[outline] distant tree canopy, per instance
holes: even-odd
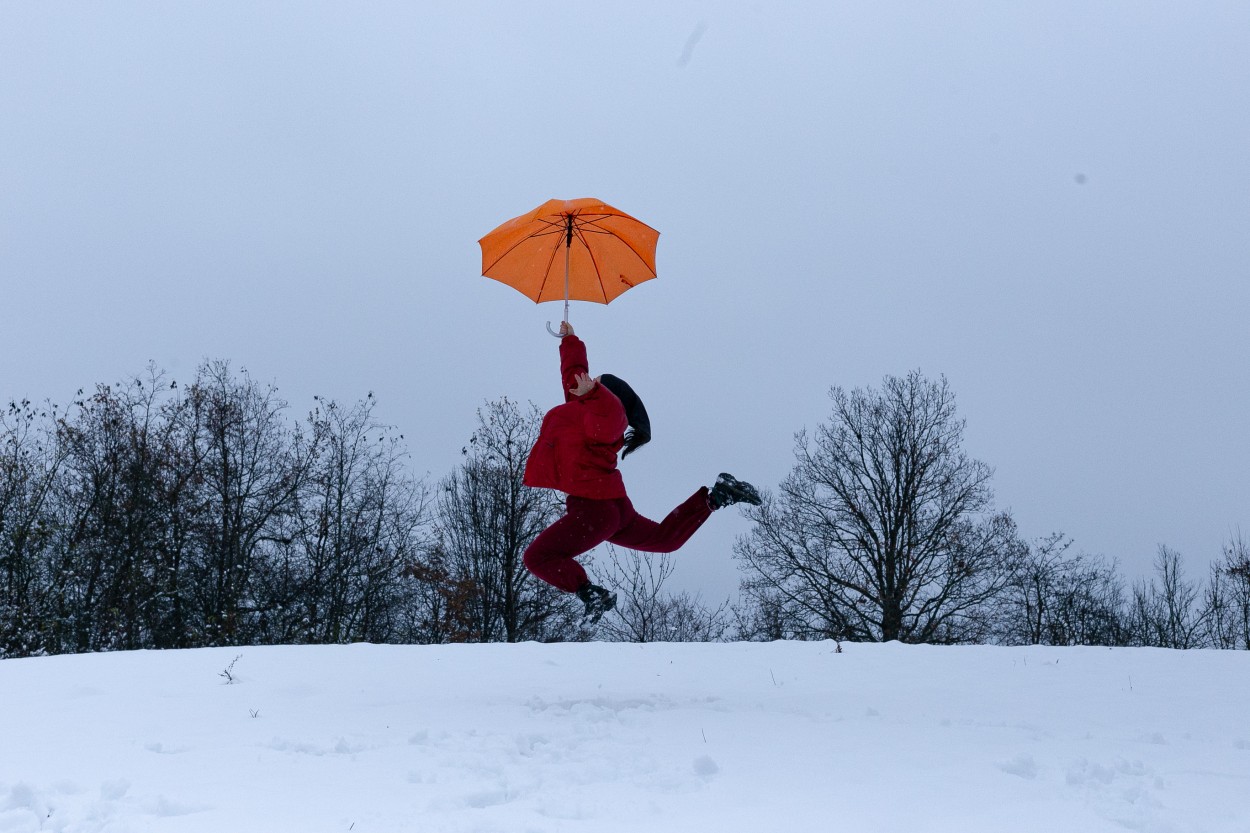
[[[1026,549],[1008,513],[991,514],[990,467],[967,456],[961,448],[964,424],[956,415],[954,397],[945,380],[931,381],[914,372],[905,377],[886,377],[882,389],[831,390],[832,413],[813,433],[799,432],[795,449],[795,464],[776,495],[748,512],[756,527],[737,545],[737,555],[747,575],[743,589],[762,606],[772,610],[781,633],[867,641],[956,642],[982,639],[991,631],[988,604],[1003,591]]]
[[[1072,542],[1059,532],[1042,538],[1031,546],[1021,541],[1010,513],[992,510],[991,469],[962,451],[964,421],[956,416],[954,397],[944,379],[933,381],[913,372],[906,377],[886,377],[881,390],[831,390],[832,412],[815,431],[797,434],[794,466],[777,491],[747,513],[755,525],[734,547],[743,573],[743,604],[735,610],[741,639],[818,638],[920,642],[1250,648],[1250,549],[1239,533],[1231,538],[1205,586],[1186,577],[1179,553],[1160,545],[1153,579],[1137,581],[1128,591],[1114,561],[1069,550]]]
[[[12,655],[119,649],[184,647],[249,642],[382,640],[399,635],[406,604],[400,569],[419,552],[428,519],[425,488],[406,471],[398,438],[372,418],[373,396],[348,409],[322,401],[301,425],[290,420],[274,387],[261,385],[222,362],[208,362],[181,388],[158,371],[116,386],[101,386],[65,411],[13,402],[0,419],[0,651]]]

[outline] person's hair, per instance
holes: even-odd
[[[651,428],[649,418],[643,402],[630,385],[618,377],[611,374],[602,374],[599,381],[621,401],[625,411],[629,428],[624,437],[624,446],[622,450],[622,458],[627,456],[651,440]]]

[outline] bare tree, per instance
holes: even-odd
[[[167,518],[162,489],[168,424],[163,418],[163,403],[170,394],[160,373],[150,367],[147,374],[113,386],[99,385],[92,396],[77,400],[75,410],[57,423],[57,441],[66,458],[57,492],[60,536],[52,588],[61,607],[57,620],[64,625],[59,638],[67,650],[132,649],[153,646],[161,615],[161,542]]]
[[[794,468],[781,485],[779,496],[747,511],[756,525],[735,549],[747,577],[743,586],[747,596],[781,602],[795,632],[838,639],[958,642],[983,638],[990,630],[989,602],[1006,586],[1026,548],[1018,538],[1014,522],[1008,513],[991,514],[990,468],[962,452],[964,421],[956,417],[954,396],[944,378],[934,383],[915,371],[904,378],[886,377],[881,391],[831,389],[832,415],[811,437],[804,431],[797,436]]]
[[[312,443],[286,415],[288,406],[272,385],[261,387],[245,371],[236,375],[225,361],[212,361],[201,367],[195,384],[187,392],[201,463],[202,505],[195,530],[193,574],[194,601],[199,618],[198,629],[210,646],[254,639],[258,633],[261,612],[252,595],[253,572],[288,525],[316,455]]]
[[[744,595],[741,601],[731,607],[733,623],[733,639],[740,641],[769,641],[819,639],[822,635],[809,626],[806,619],[788,609],[787,601],[779,592],[769,589],[761,583]]]
[[[387,642],[401,634],[409,589],[403,580],[403,568],[417,559],[427,518],[428,489],[407,470],[402,436],[374,419],[375,398],[371,394],[350,408],[317,398],[318,405],[309,418],[315,456],[293,514],[281,516],[282,532],[270,539],[275,546],[271,557],[263,561],[258,579],[263,637],[267,641],[327,643],[358,641]]]
[[[1058,593],[1057,586],[1062,583],[1069,564],[1063,557],[1072,542],[1060,533],[1056,533],[1039,541],[1022,561],[1016,574],[1006,588],[1009,597],[1005,634],[1008,641],[1026,644],[1040,644],[1048,640],[1051,617]]]
[[[48,422],[57,418],[57,410],[50,405],[38,407],[27,401],[10,403],[0,414],[0,660],[6,656],[24,656],[57,648],[47,637],[55,604],[49,593],[50,577],[48,567],[55,540],[55,521],[51,497],[65,457]]]
[[[1215,647],[1234,649],[1250,649],[1250,545],[1239,531],[1231,535],[1223,547],[1223,560],[1212,565],[1210,579],[1204,597],[1204,609],[1209,643]]]
[[[437,627],[456,641],[514,641],[556,638],[569,629],[569,606],[563,594],[535,578],[523,565],[522,557],[531,540],[556,517],[561,507],[556,493],[525,487],[522,482],[526,460],[541,425],[542,413],[533,405],[525,412],[506,397],[489,403],[478,411],[478,426],[463,451],[463,463],[439,484],[433,542],[425,563],[412,570],[413,575],[458,590],[454,597],[442,592],[426,596],[437,603],[442,614],[458,617]]]
[[[619,549],[609,544],[607,548],[609,565],[603,580],[618,593],[618,600],[615,612],[599,622],[598,632],[610,640],[633,642],[702,642],[723,640],[729,631],[728,600],[715,608],[708,608],[697,598],[684,591],[675,595],[664,592],[663,587],[675,568],[671,554],[653,554]]]
[[[1201,647],[1206,613],[1197,604],[1201,594],[1199,586],[1185,578],[1180,553],[1160,544],[1155,561],[1156,576],[1149,581],[1139,581],[1134,585],[1131,613],[1131,624],[1134,643],[1147,646],[1183,649]]]
[[[1113,645],[1124,644],[1126,637],[1124,618],[1124,591],[1114,563],[1106,564],[1102,559],[1081,553],[1070,554],[1071,540],[1059,532],[1038,540],[1023,558],[1000,600],[1000,622],[997,638],[1010,644]]]
[[[271,531],[283,512],[289,512],[306,473],[309,447],[282,417],[285,407],[272,388],[264,391],[244,375],[237,379],[223,361],[203,365],[194,383],[181,391],[155,369],[116,386],[100,386],[57,423],[57,443],[64,457],[56,493],[58,534],[51,589],[60,606],[61,642],[66,650],[185,646],[249,640],[254,636],[250,579]]]

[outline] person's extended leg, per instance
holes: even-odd
[[[607,539],[615,545],[646,552],[666,553],[674,551],[682,546],[702,525],[713,511],[708,499],[709,489],[702,486],[697,492],[677,507],[658,523],[638,514],[625,498],[626,509],[622,513],[625,522],[621,529]]]
[[[611,500],[596,500],[569,496],[566,501],[566,514],[538,535],[526,550],[523,560],[525,565],[535,576],[566,592],[575,592],[588,582],[587,574],[576,558],[604,541],[618,529],[622,519],[618,502]]]

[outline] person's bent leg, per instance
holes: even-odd
[[[606,539],[615,545],[646,552],[666,553],[679,549],[703,524],[713,512],[708,500],[709,488],[702,487],[658,523],[638,514],[625,498],[627,508],[622,512],[626,520],[620,531]]]
[[[620,525],[620,510],[612,500],[596,500],[569,496],[566,502],[566,514],[538,535],[526,550],[523,559],[525,565],[535,576],[565,592],[575,592],[588,582],[587,574],[576,558],[606,540]]]

